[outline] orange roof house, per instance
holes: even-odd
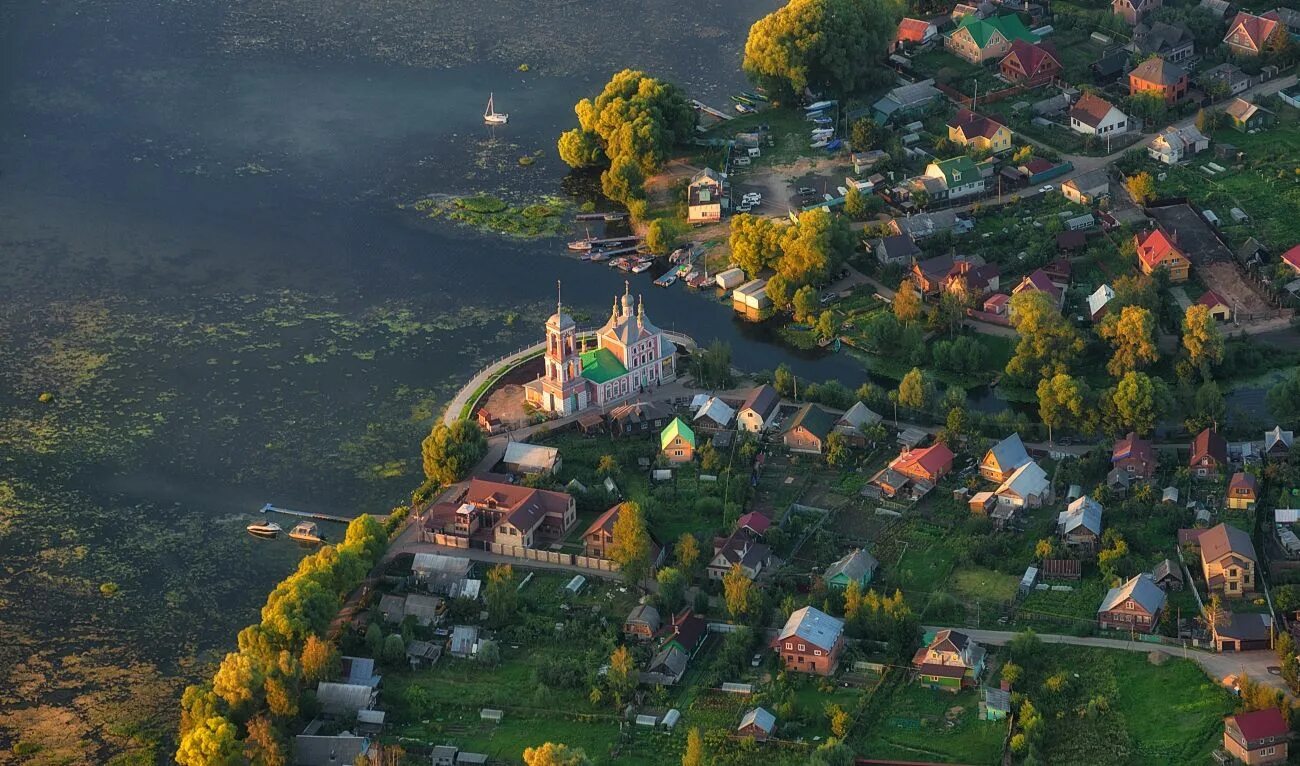
[[[915,481],[935,483],[952,469],[954,456],[950,449],[943,442],[938,442],[928,447],[904,452],[890,464],[890,469]]]
[[[895,40],[896,46],[903,43],[918,44],[929,42],[938,35],[938,29],[934,23],[922,19],[910,18],[905,18],[900,21]]]
[[[1274,49],[1283,44],[1287,31],[1276,11],[1271,11],[1262,15],[1255,15],[1244,11],[1238,13],[1229,26],[1223,41],[1234,54],[1245,56],[1257,56],[1266,51]]]
[[[1140,270],[1145,274],[1149,275],[1162,267],[1168,270],[1170,281],[1174,283],[1184,282],[1188,279],[1191,263],[1187,256],[1179,249],[1174,241],[1160,228],[1156,228],[1145,235],[1139,234],[1135,236],[1136,251]]]
[[[1130,96],[1142,93],[1154,93],[1159,95],[1169,104],[1174,104],[1183,98],[1186,93],[1189,81],[1187,72],[1179,65],[1158,57],[1153,57],[1141,63],[1129,73]]]
[[[1013,83],[1031,86],[1043,84],[1051,81],[1062,71],[1062,65],[1054,49],[1044,41],[1036,44],[1021,40],[1017,40],[1012,43],[1011,51],[1000,61],[999,68],[1004,78]]]

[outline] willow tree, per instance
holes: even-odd
[[[745,47],[743,66],[748,76],[779,99],[797,96],[807,89],[840,95],[852,93],[881,80],[882,66],[901,16],[901,7],[892,0],[791,0],[788,4],[759,20],[751,27]]]

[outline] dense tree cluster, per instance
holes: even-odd
[[[558,151],[563,161],[575,168],[607,166],[602,174],[602,188],[607,197],[622,202],[643,198],[645,178],[663,168],[674,145],[690,137],[696,122],[696,115],[684,93],[673,84],[651,77],[640,71],[625,69],[615,74],[595,99],[583,99],[574,107],[580,125],[562,134],[558,142]]]
[[[1086,345],[1078,332],[1059,311],[1048,296],[1040,292],[1023,292],[1013,297],[1011,303],[1011,322],[1020,337],[1014,354],[1006,368],[1007,375],[1026,385],[1036,385],[1040,379],[1068,372],[1070,364],[1076,361]]]
[[[301,561],[296,571],[275,587],[262,610],[260,623],[246,628],[238,635],[238,651],[226,654],[211,683],[187,687],[183,695],[180,736],[176,759],[182,766],[243,763],[245,749],[264,752],[278,741],[278,733],[266,730],[265,715],[277,723],[297,715],[299,687],[329,671],[335,661],[320,639],[337,613],[343,598],[359,585],[384,552],[388,539],[385,529],[371,515],[361,515],[350,523],[342,543],[325,547]],[[245,742],[240,741],[240,727],[246,730]]]
[[[447,485],[463,479],[487,452],[486,438],[476,422],[460,418],[449,425],[439,421],[421,444],[424,473],[432,485]]]
[[[854,240],[846,220],[818,209],[803,213],[796,224],[779,223],[767,218],[742,214],[732,217],[729,242],[733,261],[752,278],[769,269],[776,273],[768,281],[767,294],[775,306],[784,307],[792,302],[800,287],[824,284],[851,253],[854,246]]]
[[[891,0],[791,0],[788,4],[756,22],[750,29],[744,52],[743,68],[752,79],[779,99],[787,99],[803,93],[805,89],[842,95],[850,94],[879,81],[886,72],[880,65],[896,32],[902,8]]]

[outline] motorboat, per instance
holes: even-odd
[[[654,285],[662,287],[669,287],[677,281],[678,277],[676,273],[671,271],[654,280]]]
[[[649,269],[653,264],[653,259],[645,259],[636,262],[636,263],[631,269],[632,273],[641,273]]]
[[[818,111],[827,109],[833,107],[837,104],[837,100],[825,100],[816,102],[805,107],[806,112]]]
[[[277,523],[269,521],[265,521],[256,523],[250,524],[245,528],[249,533],[257,537],[268,538],[276,538],[284,530]]]
[[[324,537],[320,534],[318,525],[310,521],[303,521],[294,526],[289,533],[290,538],[301,542],[316,543],[320,543],[324,542]]]

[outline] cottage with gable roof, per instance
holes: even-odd
[[[1144,235],[1140,233],[1135,235],[1134,239],[1139,268],[1143,274],[1150,275],[1160,268],[1164,268],[1168,272],[1170,283],[1179,283],[1187,281],[1192,263],[1185,253],[1178,247],[1174,238],[1167,234],[1160,228],[1155,228]]]
[[[1101,504],[1085,494],[1069,504],[1066,511],[1058,513],[1058,531],[1065,545],[1070,548],[1089,553],[1094,552],[1100,548],[1102,532],[1102,518],[1103,508]]]
[[[1196,539],[1200,549],[1204,577],[1210,589],[1231,598],[1239,598],[1254,594],[1256,590],[1256,570],[1259,560],[1249,533],[1235,527],[1222,523],[1201,533]]]
[[[1058,76],[1062,70],[1062,65],[1055,49],[1046,42],[1032,43],[1022,40],[1017,40],[1012,43],[1009,53],[999,62],[999,71],[1008,82],[1032,87],[1050,82]]]
[[[827,440],[834,427],[835,417],[818,405],[809,403],[805,405],[792,417],[783,434],[783,442],[787,449],[793,452],[809,454],[822,454],[825,450]]]
[[[1010,149],[1013,135],[1010,129],[998,121],[963,108],[948,122],[949,140],[961,146],[973,146],[976,150],[1000,153]]]
[[[780,397],[777,391],[769,385],[763,384],[753,389],[746,398],[737,413],[736,420],[738,426],[741,430],[753,433],[760,433],[772,425],[779,413]]]
[[[1284,44],[1287,31],[1277,12],[1267,12],[1259,16],[1242,10],[1229,24],[1223,41],[1233,53],[1241,56],[1254,57],[1279,48]]]
[[[1154,11],[1162,6],[1162,0],[1112,0],[1112,10],[1114,14],[1120,16],[1130,25],[1136,25]]]
[[[1226,440],[1219,434],[1210,428],[1206,428],[1195,437],[1191,445],[1189,465],[1194,476],[1198,478],[1209,478],[1217,476],[1228,466],[1228,450]]]
[[[1124,133],[1128,131],[1130,126],[1128,116],[1122,111],[1103,98],[1092,93],[1084,93],[1069,110],[1070,128],[1076,132],[1087,135],[1104,136]]]
[[[844,646],[844,622],[808,605],[793,612],[772,644],[773,649],[778,653],[786,670],[827,675],[834,670]]]
[[[995,445],[988,451],[982,460],[979,467],[980,474],[987,480],[1000,483],[1010,477],[1017,469],[1032,461],[1019,434],[1014,432]]]
[[[1254,766],[1288,763],[1288,751],[1291,734],[1290,726],[1278,708],[1272,707],[1256,711],[1239,713],[1226,717],[1224,723],[1224,748],[1230,756],[1240,762]]]
[[[986,650],[966,634],[958,630],[944,629],[936,632],[928,644],[917,651],[912,660],[912,666],[918,673],[918,680],[922,686],[957,693],[963,689],[977,686],[985,668]]]
[[[828,588],[844,590],[851,582],[855,582],[861,587],[868,585],[879,565],[877,560],[869,553],[859,548],[849,552],[838,560],[829,565],[822,576]]]
[[[1142,573],[1130,579],[1122,585],[1110,589],[1097,610],[1098,625],[1103,630],[1107,629],[1149,633],[1154,631],[1164,610],[1166,599],[1165,591],[1159,588],[1150,574]]]
[[[688,187],[688,207],[687,222],[691,224],[715,223],[721,220],[723,209],[727,206],[726,183],[726,176],[708,167],[697,173],[690,181]]]
[[[962,17],[953,31],[945,36],[945,47],[955,55],[977,65],[991,58],[1001,58],[1010,52],[1012,44],[1017,40],[1032,43],[1038,42],[1040,37],[1027,29],[1018,15],[1008,14],[979,19],[978,15],[967,15]]]
[[[690,462],[693,458],[696,445],[696,436],[692,429],[678,417],[674,417],[660,434],[661,448],[660,453],[671,462],[678,463]]]

